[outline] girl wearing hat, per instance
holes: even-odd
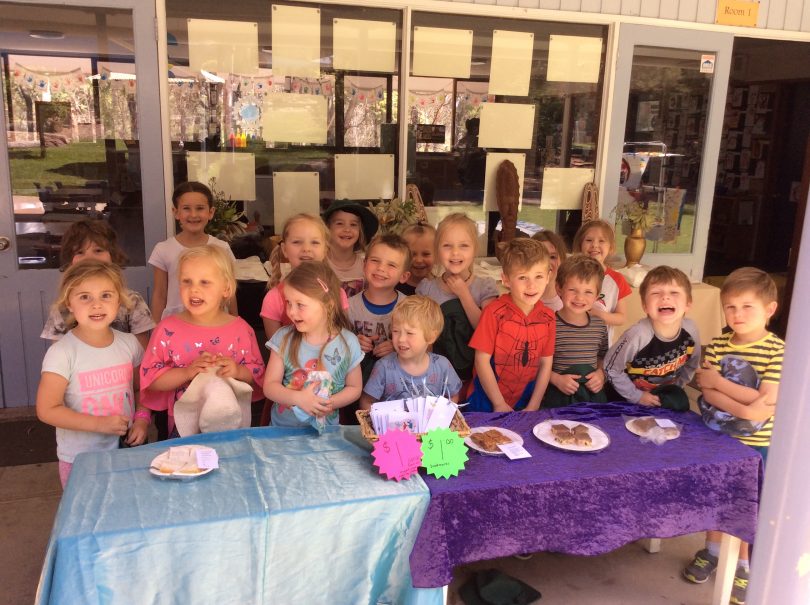
[[[378,218],[366,207],[348,200],[335,200],[323,214],[323,218],[329,228],[331,236],[327,259],[328,263],[339,279],[347,296],[350,297],[364,290],[363,253],[366,243],[376,234],[378,227]]]

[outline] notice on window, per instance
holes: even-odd
[[[602,43],[602,38],[556,35],[550,35],[547,76],[548,81],[592,83],[598,82],[601,69]]]
[[[315,172],[273,172],[273,196],[274,224],[277,234],[290,216],[300,213],[308,213],[318,217],[320,213],[319,203],[320,193],[319,173]]]
[[[281,142],[303,144],[314,144],[325,145],[327,141],[327,103],[326,98],[320,95],[295,94],[291,93],[269,93],[264,97],[261,121],[265,141],[275,143]]]
[[[543,171],[543,175],[541,199],[541,208],[547,210],[574,210],[581,209],[583,190],[586,184],[593,182],[595,170],[583,168],[560,168],[546,167]]]
[[[531,149],[535,112],[535,105],[530,104],[487,103],[482,106],[480,120],[479,147],[518,149]]]
[[[335,199],[376,200],[393,198],[394,186],[394,154],[335,154]]]
[[[534,41],[533,33],[529,33],[494,30],[493,35],[491,68],[488,92],[491,94],[527,96],[529,91]]]
[[[392,73],[396,72],[396,24],[392,22],[387,22],[345,19],[333,19],[334,50],[333,63],[335,69]]]
[[[211,152],[187,152],[187,159],[188,181],[197,181],[208,185],[211,178],[216,178],[215,188],[223,192],[225,199],[229,198],[236,201],[256,201],[256,189],[255,158],[253,153]]]
[[[271,18],[272,52],[272,70],[274,78],[289,76],[320,78],[320,9],[279,5],[272,5]]]
[[[484,193],[484,206],[486,210],[497,211],[497,191],[496,186],[498,169],[505,160],[511,161],[514,165],[517,172],[519,187],[519,202],[522,207],[522,201],[526,154],[522,153],[505,153],[489,152],[486,156]]]
[[[195,72],[205,71],[221,75],[228,74],[250,75],[258,72],[258,25],[254,22],[243,22],[218,20],[187,19],[190,71]]]
[[[413,51],[412,72],[414,76],[425,76],[470,79],[473,32],[468,30],[422,27],[416,26],[413,32]]]

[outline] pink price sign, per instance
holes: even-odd
[[[419,443],[414,434],[403,430],[389,430],[376,441],[372,453],[374,460],[374,465],[378,467],[380,473],[386,476],[389,480],[393,479],[399,481],[410,477],[417,472],[422,460],[422,452]]]

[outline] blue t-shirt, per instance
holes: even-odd
[[[377,401],[387,401],[429,395],[452,397],[460,391],[462,384],[457,374],[446,357],[428,352],[429,360],[428,368],[424,374],[417,376],[413,376],[407,373],[401,368],[396,353],[393,352],[377,361],[370,376],[363,390]]]
[[[267,347],[278,354],[283,359],[284,371],[282,383],[285,387],[295,390],[300,390],[318,379],[310,380],[310,372],[325,371],[331,375],[330,395],[340,392],[344,388],[347,374],[361,362],[363,355],[357,337],[348,330],[344,330],[327,344],[319,361],[318,356],[322,346],[311,345],[302,339],[297,360],[292,360],[289,354],[290,344],[287,345],[287,351],[283,352],[281,348],[286,336],[295,330],[295,326],[284,326],[277,331],[267,343]],[[272,426],[297,427],[310,426],[296,417],[290,406],[274,403],[271,414]],[[326,417],[326,424],[338,425],[338,411],[334,412]]]

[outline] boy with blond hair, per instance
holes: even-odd
[[[428,351],[443,329],[444,319],[439,304],[425,296],[415,295],[405,299],[395,307],[392,316],[392,342],[394,351],[377,362],[364,388],[360,403],[362,409],[369,409],[373,402],[401,399],[425,395],[444,395],[457,402],[462,382],[446,357]]]
[[[690,409],[688,398],[683,388],[692,378],[700,363],[700,340],[696,324],[683,316],[691,307],[691,284],[688,277],[679,269],[666,266],[659,266],[651,270],[645,277],[639,289],[645,317],[628,329],[608,351],[605,364],[605,371],[609,381],[620,396],[629,402],[683,411]]]
[[[555,321],[553,312],[543,305],[541,300],[550,276],[548,252],[541,242],[525,238],[516,238],[507,244],[502,257],[502,282],[511,291],[502,295],[483,309],[478,325],[469,344],[475,350],[474,381],[468,411],[490,411],[538,410],[550,379],[555,339]]]
[[[772,278],[762,270],[752,267],[746,267],[735,270],[727,277],[721,289],[721,300],[726,321],[731,331],[713,339],[706,349],[704,365],[697,373],[697,380],[702,392],[698,402],[704,421],[710,428],[729,434],[757,451],[765,463],[770,442],[785,346],[783,341],[767,329],[767,325],[777,308],[777,288]],[[686,579],[695,583],[702,583],[708,580],[717,567],[721,537],[721,532],[709,531],[707,535],[705,548],[699,551],[683,572]],[[744,605],[749,573],[749,545],[742,542],[730,603]]]

